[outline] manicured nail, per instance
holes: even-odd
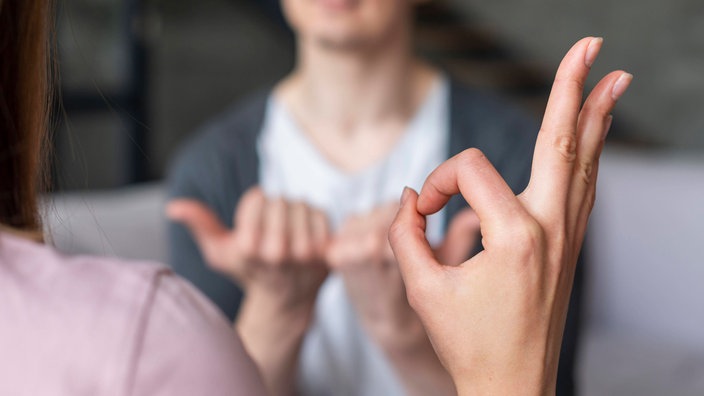
[[[404,187],[401,198],[401,205],[404,205],[408,198],[410,193],[410,188],[406,186],[407,187]]]
[[[603,38],[597,37],[591,40],[588,46],[585,56],[585,65],[590,68],[594,63],[603,43]]]
[[[610,130],[612,123],[613,119],[613,115],[609,115],[606,120],[603,133],[602,134],[602,140],[604,140],[608,134]]]
[[[624,72],[617,80],[614,85],[612,89],[612,98],[617,101],[625,92],[629,86],[634,76],[629,73]]]

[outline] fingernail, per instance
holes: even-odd
[[[609,115],[607,118],[602,136],[602,140],[604,140],[608,134],[610,130],[612,123],[613,119],[613,115]]]
[[[406,202],[409,196],[410,192],[410,188],[406,186],[407,187],[404,187],[401,198],[401,201],[400,201],[402,205]]]
[[[585,56],[585,65],[590,68],[594,63],[603,43],[603,38],[597,37],[591,40],[588,46]]]
[[[624,72],[617,80],[614,85],[612,89],[612,98],[617,101],[625,92],[629,86],[634,76],[629,73]]]

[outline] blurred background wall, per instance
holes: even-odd
[[[59,51],[64,109],[61,126],[56,133],[56,166],[55,179],[57,190],[106,188],[162,177],[169,161],[179,143],[198,126],[250,91],[272,84],[292,68],[294,54],[293,41],[278,12],[276,0],[62,0],[58,19]],[[501,91],[540,114],[549,88],[550,78],[564,52],[575,40],[586,35],[603,35],[607,41],[590,82],[610,69],[621,66],[636,75],[636,81],[618,110],[615,139],[673,149],[704,151],[704,133],[704,5],[698,0],[659,0],[581,1],[535,0],[531,2],[435,0],[419,8],[418,45],[422,53],[471,84]]]
[[[191,133],[209,117],[217,114],[244,94],[273,83],[292,68],[294,48],[291,34],[270,8],[256,1],[229,0],[169,1],[110,0],[62,0],[60,4],[58,30],[61,87],[65,111],[60,111],[62,122],[56,134],[55,163],[55,183],[58,190],[108,188],[162,177],[172,154],[184,137]]]
[[[554,69],[565,51],[576,38],[589,35],[604,36],[605,44],[590,79],[594,84],[599,76],[617,67],[630,71],[636,77],[626,99],[618,106],[621,116],[633,121],[637,127],[633,132],[644,139],[666,146],[704,149],[704,38],[704,2],[697,0],[616,0],[533,0],[529,2],[512,0],[495,1],[453,0],[453,5],[464,15],[473,17],[480,23],[492,26],[508,45],[520,53],[521,58],[545,68]]]

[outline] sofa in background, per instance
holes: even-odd
[[[612,395],[704,395],[704,153],[669,153],[628,150],[608,150],[601,162],[597,202],[591,219],[586,248],[588,263],[579,374],[581,396]]]
[[[704,395],[704,217],[704,155],[688,155],[620,149],[606,150],[601,166],[597,204],[591,220],[586,250],[588,266],[582,336],[578,372],[580,396],[621,395],[657,396],[668,395]],[[165,197],[161,184],[150,184],[121,189],[117,191],[59,194],[51,198],[45,206],[47,227],[56,246],[66,252],[108,255],[165,262],[166,256],[163,205]]]
[[[166,221],[164,214],[165,193],[161,183],[150,183],[127,187],[116,190],[90,192],[76,192],[57,194],[45,200],[42,209],[44,213],[44,227],[48,235],[48,240],[63,252],[74,254],[87,254],[113,256],[131,259],[166,262]]]

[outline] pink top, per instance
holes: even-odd
[[[264,395],[264,389],[255,367],[246,354],[239,338],[224,317],[198,291],[163,266],[146,263],[127,263],[113,259],[62,255],[48,247],[0,231],[0,395],[177,395]]]

